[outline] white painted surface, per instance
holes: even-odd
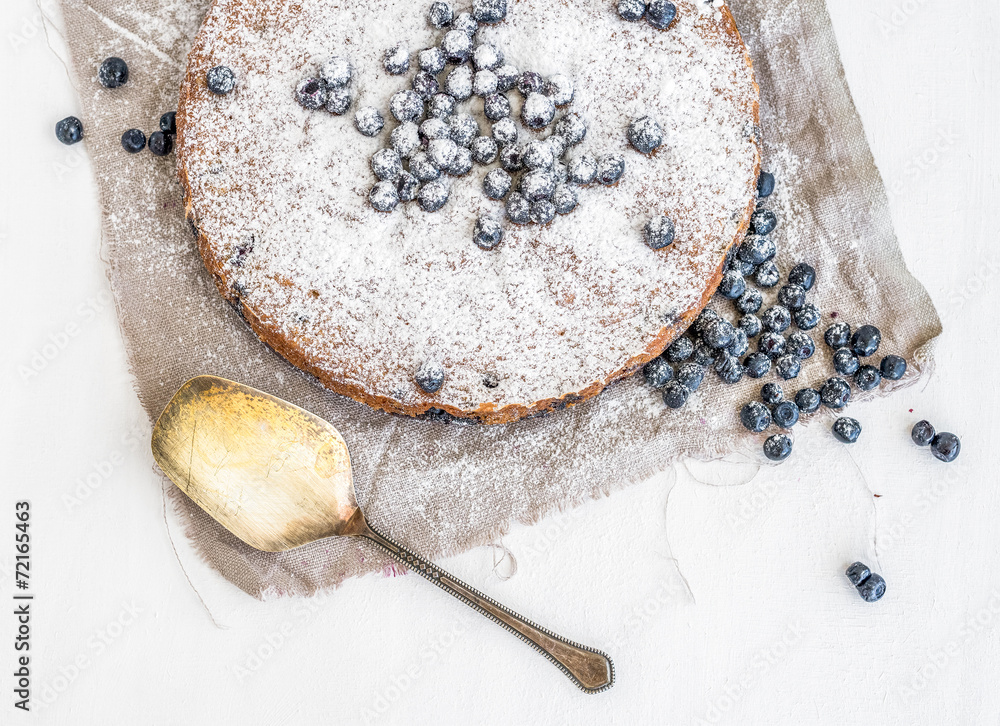
[[[995,224],[1000,156],[994,125],[1000,114],[998,45],[1000,5],[982,3],[974,13],[939,0],[870,4],[838,0],[831,8],[851,88],[891,196],[894,220],[908,263],[933,296],[944,322],[936,374],[925,387],[853,410],[867,431],[850,453],[818,425],[799,437],[797,457],[737,488],[711,485],[746,480],[753,471],[737,465],[702,465],[663,476],[533,527],[517,527],[503,542],[517,557],[517,575],[504,581],[492,573],[492,551],[483,549],[441,562],[455,574],[558,632],[613,653],[619,681],[610,693],[587,698],[527,647],[414,576],[358,579],[327,598],[259,604],[195,561],[182,539],[171,543],[164,525],[161,492],[145,442],[149,430],[133,392],[98,250],[100,229],[94,187],[83,147],[64,148],[52,139],[52,123],[75,109],[73,90],[43,35],[36,5],[28,0],[9,0],[0,18],[0,314],[3,320],[0,521],[0,722],[17,723],[11,695],[13,503],[24,497],[33,501],[34,566],[33,677],[38,712],[24,722],[88,724],[540,723],[923,724],[995,722],[1000,709],[1000,560],[996,545],[1000,480],[994,464],[1000,391],[995,376],[1000,259]],[[921,416],[961,435],[964,451],[957,463],[945,467],[908,443],[907,430]],[[888,579],[888,595],[876,606],[862,603],[841,573],[854,558],[868,561]],[[51,354],[36,376],[20,375],[36,356]]]

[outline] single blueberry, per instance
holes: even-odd
[[[146,136],[140,129],[129,129],[122,134],[121,142],[122,147],[128,152],[134,154],[142,151],[146,145]]]
[[[235,88],[236,82],[235,75],[231,69],[225,66],[216,66],[207,71],[206,76],[206,85],[211,92],[217,95],[225,95],[231,92]]]
[[[529,218],[532,223],[542,225],[547,224],[553,220],[556,213],[555,206],[547,197],[530,202]]]
[[[821,317],[818,308],[813,304],[807,302],[804,306],[793,314],[793,318],[797,327],[802,330],[810,330],[816,327],[820,321]]]
[[[149,136],[148,143],[148,148],[153,155],[162,157],[167,155],[172,151],[173,145],[173,137],[161,131],[156,131]]]
[[[737,251],[737,256],[742,260],[756,266],[760,265],[773,259],[776,253],[776,247],[773,241],[769,237],[751,234],[744,238]]]
[[[497,247],[502,240],[503,234],[503,230],[499,221],[493,217],[481,216],[477,221],[474,230],[473,240],[476,245],[482,249],[487,250],[491,250]]]
[[[418,54],[418,64],[420,69],[433,75],[437,75],[443,71],[447,62],[443,51],[437,47],[423,49]]]
[[[772,211],[765,209],[757,209],[751,216],[751,225],[755,233],[759,235],[766,235],[775,229],[778,220]]]
[[[449,121],[450,129],[450,138],[459,146],[468,148],[479,135],[480,130],[477,121],[471,114],[466,113],[462,113],[451,117]]]
[[[644,116],[632,121],[629,125],[627,135],[630,144],[640,153],[648,155],[657,149],[663,143],[663,133],[659,124],[651,116]]]
[[[502,147],[515,145],[518,139],[518,133],[516,123],[510,118],[504,118],[492,124],[491,133],[498,145]]]
[[[668,361],[676,363],[688,360],[692,355],[694,351],[694,344],[690,337],[685,336],[681,336],[671,343],[667,348],[664,354]]]
[[[878,328],[872,325],[862,325],[856,330],[851,338],[851,347],[859,357],[865,357],[873,355],[878,349],[881,339],[881,334]]]
[[[861,562],[855,562],[848,567],[845,573],[852,585],[857,587],[867,581],[872,574],[868,566]]]
[[[768,405],[774,406],[781,402],[784,398],[783,390],[779,384],[775,383],[768,383],[762,386],[760,394],[763,402]]]
[[[727,269],[737,271],[745,277],[750,277],[756,272],[756,266],[750,263],[740,259],[737,255],[734,255],[727,260]]]
[[[732,271],[727,271],[723,276],[717,289],[717,293],[730,300],[734,300],[740,297],[746,290],[746,281],[740,273]]]
[[[860,435],[862,428],[860,424],[856,419],[848,417],[841,417],[834,422],[832,429],[834,436],[843,443],[853,443],[857,441]]]
[[[648,23],[655,28],[661,30],[667,29],[674,20],[677,13],[676,5],[668,0],[650,0],[647,6],[645,17]]]
[[[755,352],[746,357],[743,363],[747,375],[751,378],[758,379],[763,377],[770,371],[772,364],[770,357],[763,353]]]
[[[534,202],[546,199],[550,199],[555,187],[555,182],[554,178],[550,172],[546,170],[538,170],[534,171],[530,171],[522,176],[519,185],[519,190],[529,202]]]
[[[780,377],[785,380],[789,380],[797,377],[801,370],[801,361],[795,354],[786,354],[779,357],[775,362],[775,370]]]
[[[499,154],[500,163],[502,168],[510,172],[520,171],[523,167],[522,149],[515,145],[501,147]]]
[[[421,151],[412,155],[409,161],[409,172],[413,174],[418,180],[425,183],[439,179],[441,174],[440,169],[435,165],[426,152]]]
[[[855,374],[860,366],[860,362],[856,355],[847,347],[836,349],[833,356],[833,365],[836,372],[845,376],[851,376]]]
[[[738,326],[746,333],[749,338],[753,338],[760,334],[763,328],[763,325],[759,317],[755,314],[751,313],[746,313],[739,319]]]
[[[110,57],[103,61],[99,68],[98,75],[99,82],[105,87],[110,89],[117,88],[127,83],[129,76],[129,70],[127,64],[123,59],[116,57]]]
[[[424,71],[418,71],[414,76],[411,82],[411,89],[424,101],[429,100],[440,91],[440,86],[437,78],[433,75]]]
[[[353,73],[353,66],[349,59],[343,56],[333,56],[324,62],[320,70],[320,76],[326,83],[329,88],[340,88],[348,85],[351,81]]]
[[[352,101],[350,90],[346,87],[336,88],[332,89],[328,87],[328,91],[326,105],[326,110],[330,113],[336,115],[344,115],[350,108]]]
[[[473,0],[473,8],[472,12],[473,16],[479,23],[490,24],[499,22],[505,19],[507,12],[507,0]]]
[[[539,74],[532,71],[524,71],[519,77],[516,86],[521,95],[526,98],[533,93],[541,93],[544,86],[544,78]]]
[[[867,602],[876,602],[884,596],[886,589],[886,584],[883,577],[873,572],[867,580],[857,587],[858,594]]]
[[[692,329],[697,336],[703,336],[709,325],[720,318],[719,314],[714,310],[710,308],[704,308],[699,314],[692,325]]]
[[[811,388],[805,388],[798,391],[795,395],[794,400],[801,413],[810,414],[818,410],[821,404],[821,398],[819,392]]]
[[[646,11],[646,4],[644,0],[618,0],[617,7],[617,12],[622,19],[630,22],[634,22],[642,19]]]
[[[714,365],[718,351],[710,347],[704,343],[698,343],[695,347],[692,358],[695,364],[704,367]]]
[[[532,92],[527,97],[521,109],[521,121],[529,128],[533,130],[539,130],[549,125],[553,120],[555,113],[555,105],[551,98],[539,92]]]
[[[473,168],[473,156],[471,150],[459,146],[449,165],[445,169],[450,175],[460,177],[468,173]]]
[[[961,444],[959,438],[954,434],[947,432],[942,432],[935,435],[930,443],[931,451],[935,458],[943,462],[951,462],[959,455],[961,448]]]
[[[562,117],[556,125],[556,133],[564,138],[569,146],[578,144],[582,142],[586,136],[587,132],[587,126],[584,120],[576,113],[570,113]]]
[[[429,141],[427,148],[427,154],[431,161],[438,169],[447,170],[452,164],[458,151],[457,145],[449,138],[445,139],[433,139]]]
[[[851,327],[846,323],[838,322],[829,326],[824,334],[824,340],[827,346],[835,350],[848,346],[851,336]]]
[[[911,431],[911,438],[916,445],[920,446],[928,446],[936,435],[935,429],[927,420],[921,420],[914,425]]]
[[[359,132],[368,137],[375,137],[383,128],[385,123],[382,114],[375,108],[371,106],[367,106],[358,109],[355,115],[355,126]]]
[[[667,384],[663,389],[662,396],[664,403],[668,408],[675,409],[682,408],[686,402],[690,392],[688,388],[682,384],[676,381]]]
[[[572,79],[563,74],[555,74],[546,81],[543,87],[543,92],[552,99],[553,103],[558,107],[565,106],[573,102],[575,94],[575,88]]]
[[[523,153],[523,162],[526,167],[533,170],[544,169],[549,169],[555,161],[555,158],[551,148],[546,142],[538,140],[534,140],[525,145]]]
[[[721,352],[714,365],[715,370],[721,380],[727,384],[734,384],[739,382],[742,378],[744,374],[744,370],[742,364],[739,359],[726,352]]]
[[[453,11],[448,3],[437,0],[431,4],[428,13],[428,22],[434,27],[439,29],[449,26],[452,22],[454,16]]]
[[[775,177],[770,173],[765,171],[761,171],[758,178],[757,185],[758,198],[766,198],[773,192],[775,184]]]
[[[504,60],[503,53],[495,46],[489,43],[482,43],[475,47],[472,53],[472,60],[474,68],[478,71],[486,70],[495,71],[503,64]]]
[[[692,392],[696,391],[702,383],[705,372],[705,367],[693,362],[683,364],[678,370],[676,378],[676,381]]]
[[[800,414],[799,407],[792,401],[786,400],[777,404],[773,411],[773,419],[776,425],[784,429],[790,429],[798,422]]]
[[[512,185],[512,178],[510,174],[502,169],[493,169],[484,176],[484,191],[489,198],[497,200],[504,198],[510,190]]]
[[[461,30],[450,30],[443,38],[440,45],[447,61],[454,64],[463,64],[468,60],[472,50],[472,42],[470,36],[465,32]]]
[[[72,115],[59,121],[55,126],[55,134],[57,139],[62,143],[66,145],[71,145],[77,143],[83,139],[83,126],[80,120]]]
[[[164,133],[170,135],[176,135],[176,112],[172,111],[161,115],[159,122],[160,130]]]
[[[567,214],[573,211],[578,205],[578,197],[576,191],[570,186],[563,183],[556,186],[553,192],[552,201],[558,214]]]
[[[474,161],[482,165],[487,165],[493,163],[496,159],[498,155],[498,147],[495,141],[491,137],[485,136],[479,136],[473,142],[470,147]]]
[[[849,384],[843,378],[835,377],[831,377],[821,387],[820,392],[822,403],[826,406],[833,409],[840,409],[845,407],[848,403],[851,397],[851,390]]]
[[[398,190],[395,184],[389,181],[380,181],[374,185],[369,194],[369,202],[376,211],[383,212],[390,212],[394,210],[399,202],[399,195]]]
[[[419,365],[415,373],[415,380],[419,387],[428,393],[436,393],[441,387],[445,378],[445,372],[443,366],[438,362],[434,360],[426,360]]]
[[[790,284],[782,287],[779,291],[777,299],[779,303],[791,311],[796,311],[800,309],[805,305],[806,299],[806,294],[805,289],[798,285]]]
[[[661,388],[669,382],[674,379],[674,371],[669,362],[660,355],[645,364],[643,368],[643,375],[647,384],[655,388]]]
[[[791,437],[785,434],[776,434],[769,437],[765,442],[763,446],[763,450],[765,455],[769,460],[777,462],[785,460],[792,452],[793,443]]]
[[[881,375],[878,369],[870,365],[861,365],[854,375],[855,384],[861,391],[868,391],[878,387],[881,381]]]
[[[530,204],[520,193],[514,192],[508,198],[506,204],[506,212],[509,219],[516,224],[527,224],[530,220]]]
[[[466,65],[461,65],[451,70],[446,77],[445,82],[444,90],[455,98],[458,102],[466,100],[472,96],[473,88],[473,73],[470,67]]]
[[[880,372],[883,378],[887,380],[898,380],[902,378],[906,371],[907,365],[905,359],[897,355],[890,354],[884,356],[880,364]]]
[[[740,412],[740,420],[743,426],[748,430],[754,433],[759,433],[764,431],[771,425],[772,419],[771,413],[767,407],[761,403],[756,401],[750,401],[743,406]]]
[[[590,154],[584,154],[571,160],[568,165],[568,180],[572,183],[579,185],[588,185],[592,183],[596,177],[598,169],[598,163],[596,157]]]
[[[746,354],[749,347],[749,341],[744,331],[735,327],[734,332],[733,341],[725,348],[729,354],[738,358]]]
[[[764,311],[761,315],[761,319],[765,328],[777,333],[781,333],[788,329],[791,324],[791,312],[784,306],[779,304],[771,307]]]
[[[790,334],[787,339],[786,348],[787,352],[795,355],[801,360],[805,360],[811,357],[815,352],[815,344],[811,337],[805,333],[796,331]]]
[[[711,347],[716,349],[728,347],[732,342],[735,334],[735,330],[731,323],[721,318],[718,318],[707,325],[702,335],[703,341]]]
[[[805,263],[797,263],[789,273],[788,279],[789,283],[800,286],[803,290],[808,291],[812,288],[815,282],[815,269],[811,266]]]
[[[414,122],[410,121],[404,123],[397,127],[391,132],[390,137],[391,146],[401,158],[409,158],[421,148],[421,140],[419,128]]]
[[[759,265],[755,273],[754,279],[760,287],[766,288],[770,288],[776,285],[780,280],[780,273],[776,265],[772,259]]]
[[[383,60],[383,65],[386,71],[391,75],[402,75],[408,72],[410,68],[410,59],[408,46],[405,43],[401,42],[386,50]]]
[[[763,298],[760,292],[755,289],[746,289],[735,302],[735,306],[741,313],[757,313],[763,305]]]
[[[644,236],[646,244],[652,249],[657,250],[668,246],[674,241],[675,233],[675,229],[673,221],[664,215],[659,215],[648,220],[644,226]],[[572,170],[570,174],[572,179]]]
[[[395,181],[403,171],[402,164],[399,154],[395,150],[386,148],[378,151],[371,158],[371,167],[377,178],[381,180],[391,181]]]
[[[456,30],[460,30],[470,37],[474,36],[478,30],[479,24],[477,20],[473,17],[472,13],[464,12],[456,16],[453,21],[451,27]]]
[[[616,184],[623,175],[625,168],[625,160],[621,155],[611,154],[599,158],[596,179],[603,185],[607,186]]]
[[[427,212],[434,212],[440,209],[447,202],[449,195],[449,190],[447,184],[442,180],[438,179],[427,183],[420,189],[417,199],[422,209]]]
[[[419,127],[419,133],[420,137],[428,142],[434,140],[451,139],[452,135],[452,129],[450,121],[436,118],[430,118],[423,121]]]
[[[497,93],[498,89],[498,81],[496,76],[492,71],[486,70],[479,70],[474,74],[473,81],[473,94],[484,98]]]
[[[515,87],[520,76],[520,71],[514,66],[508,63],[505,63],[493,70],[497,77],[499,92],[505,92],[510,90]]]
[[[402,172],[396,180],[396,188],[398,193],[399,201],[404,202],[412,201],[416,198],[420,188],[420,182],[414,175],[408,172]]]
[[[783,355],[787,344],[785,338],[779,333],[769,331],[760,335],[758,339],[758,351],[768,356],[773,359],[776,359]]]
[[[456,107],[456,102],[454,98],[448,94],[443,92],[439,92],[431,97],[426,103],[427,117],[446,120],[454,114]],[[390,111],[392,111],[392,102],[390,99]],[[394,94],[394,98],[399,94]]]

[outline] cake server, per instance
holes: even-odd
[[[216,376],[199,376],[185,383],[167,405],[152,430],[152,453],[161,470],[190,498],[229,531],[252,547],[269,552],[287,551],[332,536],[362,537],[390,554],[396,560],[503,627],[539,651],[588,694],[602,692],[614,685],[614,665],[606,654],[568,640],[518,615],[370,526],[356,501],[348,446],[336,428],[318,416],[261,391]]]

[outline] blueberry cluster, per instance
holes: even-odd
[[[957,436],[948,432],[936,432],[934,426],[924,419],[915,424],[911,431],[911,439],[919,446],[929,446],[934,457],[943,462],[951,462],[958,456],[961,450],[961,442]]]
[[[871,572],[870,568],[862,562],[855,562],[847,568],[845,573],[849,580],[856,588],[860,596],[867,602],[877,602],[886,592],[886,583],[880,575]]]
[[[339,55],[330,58],[319,68],[317,74],[303,79],[295,88],[295,97],[299,104],[310,110],[324,109],[335,115],[343,115],[349,110],[353,101],[351,90],[351,83],[353,79],[353,66],[349,58]],[[369,129],[374,120],[369,112],[362,114],[363,109],[358,112],[361,116],[360,122],[356,113],[355,123],[361,128]],[[380,125],[374,134],[381,130]]]
[[[644,19],[653,27],[660,30],[666,30],[676,18],[677,12],[676,6],[668,0],[623,0],[618,0],[617,7],[620,18],[630,22],[634,22]]]

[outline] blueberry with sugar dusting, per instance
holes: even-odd
[[[644,0],[618,0],[617,7],[617,12],[622,19],[629,22],[634,22],[642,19],[646,11],[646,4]]]
[[[317,110],[325,106],[327,98],[327,91],[325,82],[322,79],[310,77],[303,80],[296,86],[295,93],[296,100],[300,105],[309,110]]]
[[[781,402],[784,398],[783,390],[779,384],[773,383],[767,383],[762,386],[760,393],[762,401],[767,405],[774,406]]]
[[[935,428],[931,425],[929,421],[921,420],[914,425],[911,431],[911,439],[919,446],[926,446],[930,444],[936,434]]]
[[[173,147],[173,137],[160,131],[151,133],[148,140],[148,147],[151,153],[155,156],[165,156],[169,154]]]
[[[444,54],[447,61],[453,64],[464,64],[469,58],[472,51],[472,42],[470,36],[465,32],[461,30],[450,30],[443,38],[440,45],[441,49]]]
[[[851,336],[851,328],[847,323],[841,322],[837,322],[830,325],[824,333],[824,340],[827,346],[835,350],[848,346]]]
[[[498,81],[496,76],[492,71],[486,70],[480,70],[475,73],[473,79],[473,94],[477,96],[485,98],[497,93],[498,89]]]
[[[775,183],[775,177],[770,173],[765,171],[761,171],[758,178],[757,185],[757,193],[759,198],[765,198],[771,195],[774,189]]]
[[[546,139],[544,141],[550,149],[553,155],[554,160],[560,160],[565,154],[569,147],[569,145],[565,138],[555,132]]]
[[[787,308],[782,305],[778,304],[767,309],[760,317],[765,328],[777,333],[781,333],[788,329],[791,324],[791,314]]]
[[[855,443],[859,438],[862,428],[860,424],[856,419],[849,417],[841,417],[836,420],[832,426],[832,431],[835,437],[840,441],[848,444]]]
[[[129,129],[122,134],[121,139],[121,145],[126,151],[132,154],[141,152],[146,147],[146,136],[140,129]]]
[[[502,118],[492,125],[491,132],[494,139],[500,147],[512,146],[516,144],[518,139],[518,132],[517,127],[513,119],[509,118]]]
[[[784,286],[779,290],[777,298],[779,303],[792,312],[799,310],[805,305],[806,299],[806,292],[801,286],[793,284],[789,284]]]
[[[760,335],[758,339],[758,351],[768,356],[773,359],[777,359],[784,354],[786,346],[786,340],[781,334],[773,331],[767,331]]]
[[[57,139],[62,143],[66,145],[72,145],[82,140],[83,136],[83,127],[82,123],[77,117],[69,116],[56,123],[55,128],[55,134]]]
[[[217,66],[208,70],[206,74],[206,85],[211,92],[217,95],[226,95],[233,91],[236,84],[236,80],[234,72],[229,68],[225,66]]]
[[[516,85],[517,89],[523,97],[527,98],[531,93],[540,93],[544,86],[544,80],[541,75],[533,71],[525,71],[519,75]]]
[[[646,383],[654,388],[661,388],[674,379],[674,371],[670,364],[662,356],[658,356],[645,364],[643,368],[643,375]]]
[[[454,114],[456,107],[456,101],[451,95],[443,92],[439,92],[431,97],[427,102],[427,117],[445,120]]]
[[[503,64],[504,57],[501,51],[495,46],[489,43],[481,43],[472,51],[472,61],[475,68],[478,71],[484,70],[495,71]]]
[[[833,356],[833,366],[836,372],[845,376],[851,376],[857,371],[860,366],[860,362],[856,355],[847,347],[836,349]]]
[[[674,241],[675,235],[675,229],[673,221],[664,215],[659,215],[648,220],[644,226],[644,238],[646,243],[651,249],[658,250],[670,245]],[[575,181],[573,178],[573,168],[571,164],[570,171],[570,179]]]
[[[621,178],[625,169],[625,161],[623,156],[616,154],[610,154],[599,158],[596,179],[603,185],[608,186],[616,184]]]
[[[98,79],[102,86],[110,89],[117,88],[127,83],[129,76],[129,70],[127,64],[123,59],[116,57],[110,57],[103,61],[98,71]]]
[[[333,56],[322,65],[320,71],[320,76],[326,83],[329,88],[339,88],[348,85],[352,79],[353,71],[353,67],[349,59],[343,56]]]
[[[759,311],[763,303],[763,298],[760,292],[755,289],[745,289],[745,291],[739,296],[735,302],[735,306],[741,313],[755,313]]]
[[[550,199],[555,187],[555,182],[551,173],[544,170],[537,170],[526,173],[520,180],[519,190],[530,203],[544,199]]]
[[[684,406],[690,393],[689,388],[676,381],[667,384],[663,389],[662,396],[664,403],[668,408],[675,409],[679,409]]]
[[[499,92],[505,92],[510,90],[515,87],[520,76],[520,71],[514,66],[508,63],[506,63],[493,70],[497,77]]]
[[[854,333],[851,338],[851,349],[860,357],[867,357],[872,355],[877,351],[881,341],[881,334],[878,328],[872,325],[861,325]]]
[[[587,132],[587,126],[585,121],[576,113],[568,113],[560,119],[556,125],[556,133],[564,138],[569,146],[573,146],[582,142],[586,136]]]
[[[751,216],[751,226],[756,234],[761,235],[766,235],[773,231],[777,225],[777,219],[772,211],[765,209],[757,209]]]
[[[671,343],[667,348],[664,354],[668,361],[675,363],[686,361],[692,356],[694,349],[694,344],[690,337],[685,336],[681,336]]]
[[[788,458],[792,452],[793,444],[791,437],[785,434],[775,434],[767,439],[764,443],[763,447],[763,451],[766,457],[771,461],[780,462]]]
[[[555,207],[551,200],[547,199],[541,199],[530,203],[529,217],[532,223],[540,225],[548,224],[554,219],[556,212]]]
[[[840,409],[846,406],[850,400],[851,396],[851,390],[849,384],[843,378],[835,377],[830,377],[823,385],[820,390],[821,399],[823,404],[828,407],[834,409]]]
[[[567,167],[568,175],[568,180],[572,183],[579,185],[590,185],[594,180],[598,172],[598,162],[597,158],[590,154],[583,154],[570,161]]]
[[[801,360],[805,360],[811,357],[815,352],[815,344],[811,337],[805,333],[796,331],[790,334],[787,339],[786,348],[787,352],[796,356]]]
[[[444,69],[446,64],[446,59],[442,50],[437,47],[423,49],[418,54],[418,64],[421,70],[434,75],[441,73]]]
[[[445,91],[454,97],[458,101],[464,101],[472,96],[473,86],[473,73],[470,67],[465,65],[461,65],[453,69],[446,78],[445,83]]]
[[[658,122],[648,115],[633,120],[629,125],[627,133],[628,140],[635,150],[648,156],[663,144],[663,132]]]
[[[752,277],[756,270],[756,266],[740,259],[737,255],[732,255],[727,262],[727,269],[733,270],[738,272],[746,278]]]
[[[818,410],[821,404],[821,400],[820,393],[814,389],[810,388],[803,388],[796,393],[794,397],[795,403],[801,413],[810,414]]]
[[[549,169],[554,164],[555,158],[550,145],[544,141],[538,140],[533,140],[526,144],[523,151],[522,157],[525,167],[532,170],[545,169]]]
[[[709,325],[720,318],[720,315],[714,310],[710,308],[704,308],[697,317],[691,327],[696,336],[703,336]]]
[[[736,357],[740,357],[747,353],[749,346],[749,340],[744,331],[735,327],[733,341],[725,348],[729,354]]]
[[[821,317],[819,310],[814,304],[807,302],[802,308],[794,312],[793,318],[797,327],[801,330],[810,330],[816,327],[820,321]]]
[[[477,221],[474,229],[473,240],[476,245],[482,249],[487,250],[495,249],[502,242],[503,232],[501,223],[495,218],[491,216],[481,216]]]
[[[451,25],[454,16],[453,11],[448,3],[437,0],[431,4],[428,13],[428,22],[434,27],[440,29]]]
[[[501,147],[499,157],[502,168],[510,172],[520,171],[523,167],[522,150],[516,146],[511,146],[505,146]]]
[[[693,362],[699,366],[704,367],[713,365],[719,352],[704,343],[698,343],[695,348],[692,358]]]
[[[880,575],[873,573],[866,581],[857,587],[858,594],[867,602],[875,602],[879,600],[884,596],[886,589],[886,584],[884,580]]]
[[[447,169],[451,166],[458,151],[458,146],[449,138],[447,139],[434,139],[428,142],[427,153],[433,164],[442,170]]]
[[[467,113],[463,113],[453,116],[450,120],[450,135],[453,141],[458,145],[462,147],[468,147],[479,135],[479,127],[478,123],[472,115]]]
[[[389,101],[389,111],[395,118],[398,122],[414,121],[424,114],[424,101],[417,92],[407,89],[393,94]]]
[[[739,359],[731,355],[727,352],[722,352],[715,362],[714,368],[719,378],[728,385],[732,385],[739,382],[742,378],[744,374],[744,369]]]
[[[750,401],[743,406],[740,411],[740,420],[743,426],[748,430],[754,433],[759,433],[764,431],[771,425],[772,421],[771,413],[768,408],[758,401]]]
[[[765,288],[770,288],[776,285],[780,280],[780,273],[776,265],[772,259],[759,265],[755,273],[754,279],[759,286]]]
[[[472,13],[464,12],[456,16],[452,23],[452,28],[463,32],[471,38],[477,33],[479,26],[478,21],[473,17]]]
[[[861,562],[855,562],[848,567],[845,573],[852,585],[857,587],[867,581],[872,574],[868,566]]]
[[[647,6],[645,17],[648,23],[655,28],[661,30],[667,29],[675,19],[677,12],[676,5],[668,0],[650,0]]]
[[[427,101],[440,91],[440,84],[435,76],[424,71],[418,71],[414,76],[411,82],[411,86],[413,90],[423,101]]]
[[[732,343],[735,333],[735,329],[726,319],[718,318],[711,322],[706,326],[702,335],[702,340],[711,347],[718,349],[727,347]]]
[[[678,370],[676,378],[677,382],[692,392],[696,391],[700,386],[703,380],[705,373],[705,367],[693,362],[683,364]]]
[[[431,118],[423,121],[419,127],[419,133],[420,137],[428,141],[438,139],[450,139],[452,135],[452,131],[450,122],[446,120],[435,118]]]
[[[473,164],[472,152],[468,148],[462,147],[458,147],[456,152],[450,163],[445,169],[451,176],[463,176],[471,171]]]
[[[162,132],[169,135],[176,135],[176,112],[172,111],[171,112],[167,112],[161,115],[159,122],[159,127]]]
[[[530,213],[531,211],[529,202],[518,192],[512,192],[508,198],[505,207],[508,219],[515,224],[527,224],[530,220]]]
[[[959,454],[961,450],[961,446],[960,439],[955,435],[949,432],[942,432],[935,435],[930,444],[932,453],[934,457],[943,462],[948,463],[954,460]]]
[[[511,114],[511,106],[507,97],[501,93],[494,93],[484,97],[484,114],[488,120],[497,122],[501,120],[509,118]]]
[[[477,163],[483,165],[487,165],[495,161],[498,155],[498,147],[495,141],[491,137],[485,136],[479,136],[474,140],[470,146],[473,160]]]
[[[890,354],[884,356],[880,364],[880,372],[883,378],[887,380],[898,380],[902,378],[906,371],[907,365],[905,359],[897,355]]]
[[[555,113],[555,105],[551,98],[539,92],[532,92],[527,97],[521,109],[521,120],[529,129],[538,130],[549,125],[553,120]]]
[[[728,299],[734,300],[740,297],[746,290],[746,281],[740,273],[733,271],[728,271],[724,273],[717,290],[717,293]]]
[[[407,202],[412,201],[416,198],[420,188],[420,182],[413,174],[404,171],[396,178],[396,187],[400,202]]]
[[[578,205],[578,197],[576,191],[570,186],[563,183],[556,186],[552,195],[552,201],[557,214],[567,214],[573,211]]]
[[[553,103],[559,107],[569,105],[573,101],[575,94],[575,88],[572,80],[567,76],[563,74],[555,74],[546,81],[543,87],[543,92],[552,99]]]
[[[426,212],[434,212],[442,208],[448,200],[449,194],[449,190],[447,184],[442,180],[438,179],[427,183],[422,187],[418,193],[418,201],[422,209]]]
[[[772,417],[775,424],[784,429],[790,429],[798,422],[800,414],[799,407],[792,401],[786,400],[777,404],[773,411]]]
[[[737,325],[746,333],[749,338],[755,337],[761,333],[763,325],[759,317],[756,314],[750,313],[742,315]]]
[[[421,182],[429,182],[439,179],[441,173],[439,168],[434,164],[426,152],[420,151],[410,156],[409,167],[409,171]]]
[[[868,391],[878,387],[881,382],[881,375],[878,369],[870,365],[863,365],[858,368],[854,375],[855,384],[861,391]]]
[[[330,113],[336,115],[343,115],[349,110],[352,103],[352,99],[350,91],[347,87],[335,88],[332,89],[328,87],[326,106],[326,110]]]
[[[436,393],[441,387],[445,378],[445,372],[441,363],[433,359],[429,359],[421,363],[415,372],[414,378],[418,386],[424,391],[428,393]]]
[[[764,377],[771,369],[772,363],[770,357],[763,353],[756,352],[749,355],[744,359],[743,364],[747,375],[751,378],[758,379]]]
[[[399,194],[395,184],[389,181],[380,181],[374,185],[369,194],[369,201],[371,205],[376,211],[383,212],[391,212],[395,209],[399,202]]]
[[[799,286],[805,291],[811,290],[815,283],[815,269],[811,266],[805,263],[799,263],[793,267],[788,276],[788,283]]]
[[[775,360],[775,370],[780,377],[785,380],[790,380],[797,377],[801,370],[801,361],[795,354],[786,353]]]
[[[776,251],[776,247],[773,241],[769,237],[751,234],[744,238],[737,251],[737,255],[740,259],[757,266],[774,258]]]
[[[408,158],[420,148],[421,144],[419,128],[415,122],[408,121],[393,129],[390,135],[390,140],[392,147],[401,158]]]
[[[505,19],[507,12],[507,0],[473,0],[473,8],[472,13],[477,22],[485,24],[491,24],[500,22]]]
[[[355,114],[355,126],[359,132],[368,137],[373,137],[379,134],[384,126],[384,119],[381,113],[373,106],[359,108]]]
[[[410,68],[410,56],[408,47],[405,43],[401,42],[386,50],[383,60],[383,65],[387,73],[391,75],[402,75],[408,72]]]

